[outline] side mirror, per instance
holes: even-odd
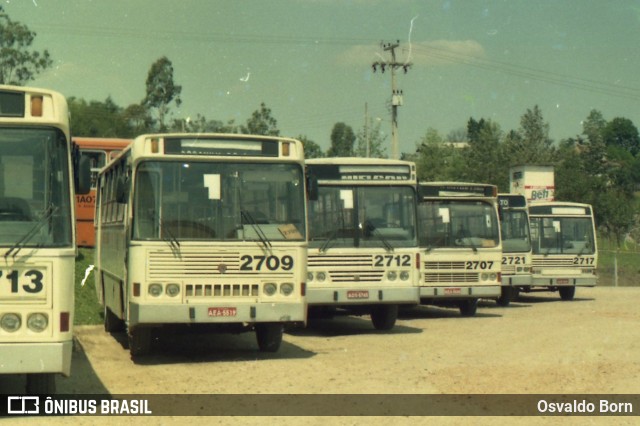
[[[308,199],[311,201],[317,201],[319,196],[319,190],[317,177],[312,174],[307,176],[307,189]]]
[[[75,190],[76,194],[84,195],[89,193],[91,189],[91,174],[90,159],[85,156],[81,156],[77,162],[77,166],[75,172]]]

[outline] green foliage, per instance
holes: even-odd
[[[380,120],[374,120],[370,118],[367,123],[358,133],[356,137],[356,143],[355,155],[359,157],[382,158],[388,158],[385,145],[386,137],[380,130],[381,124]]]
[[[417,149],[417,158],[413,159],[416,163],[418,179],[422,181],[438,181],[461,180],[460,173],[463,168],[463,164],[462,151],[451,144],[446,144],[443,139],[434,128],[429,128],[426,133]]]
[[[258,135],[279,136],[280,133],[277,127],[277,120],[273,117],[270,109],[263,103],[260,104],[260,108],[252,113],[252,116],[247,121],[245,126],[241,126],[242,133]]]
[[[465,166],[462,171],[461,176],[461,180],[480,183],[492,183],[499,186],[505,192],[508,188],[508,170],[498,165],[504,164],[504,156],[501,144],[502,137],[502,132],[499,126],[490,120],[486,120],[475,121],[472,117],[468,123],[468,146],[462,150],[462,155]]]
[[[313,141],[309,139],[304,135],[299,135],[297,139],[303,143],[304,149],[304,153],[305,159],[317,158],[321,158],[325,156],[321,148],[318,144]]]
[[[505,140],[505,158],[509,167],[521,164],[551,165],[555,163],[555,149],[553,144],[553,140],[549,138],[549,124],[544,121],[542,113],[537,105],[532,110],[528,108],[526,112],[521,118],[519,131],[512,131]]]
[[[340,122],[335,124],[332,130],[330,140],[331,138],[331,145],[327,153],[327,157],[347,157],[355,155],[354,148],[356,137],[351,127],[342,122]]]
[[[616,147],[628,151],[633,157],[637,156],[640,151],[640,137],[637,129],[630,119],[616,117],[606,124],[606,125],[602,131],[602,137],[607,147]]]
[[[182,87],[174,83],[173,74],[173,66],[171,62],[167,57],[163,56],[151,65],[146,81],[146,95],[141,104],[148,109],[155,109],[157,113],[159,126],[158,131],[166,131],[165,118],[169,111],[169,105],[174,101],[176,106],[180,106],[181,102],[180,96]]]
[[[68,99],[70,115],[71,127],[74,134],[89,137],[132,137],[132,133],[122,108],[116,105],[110,97],[103,102],[97,101],[88,102],[83,99],[79,99],[72,97]]]
[[[0,6],[0,84],[5,84],[22,85],[29,81],[34,79],[36,75],[50,67],[53,63],[47,50],[40,51],[30,51],[29,49],[35,38],[36,33],[29,30],[26,25],[11,20],[6,12]]]

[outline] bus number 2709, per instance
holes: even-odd
[[[293,257],[289,255],[285,255],[281,257],[270,255],[271,256],[257,255],[243,255],[241,258],[241,263],[240,270],[245,271],[259,271],[264,269],[272,271],[280,269],[287,271],[291,270],[294,265]]]

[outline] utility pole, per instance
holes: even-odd
[[[392,113],[392,127],[391,150],[393,159],[399,159],[398,127],[397,116],[398,113],[397,108],[403,105],[403,91],[397,89],[396,74],[396,69],[401,68],[403,69],[405,74],[407,73],[409,68],[412,64],[408,62],[402,63],[396,61],[395,49],[399,47],[399,39],[394,43],[387,43],[381,42],[382,49],[391,53],[391,61],[377,61],[372,64],[373,72],[376,73],[378,66],[383,74],[386,68],[389,68],[391,72],[391,77],[392,95],[391,99]]]

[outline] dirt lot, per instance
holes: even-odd
[[[507,308],[499,308],[492,302],[482,303],[475,318],[461,318],[457,310],[422,306],[404,311],[392,332],[382,333],[374,330],[368,317],[344,317],[320,321],[311,328],[288,331],[278,354],[258,353],[254,334],[201,336],[164,336],[154,342],[154,354],[135,362],[131,361],[123,336],[106,334],[100,326],[76,327],[77,349],[74,355],[72,377],[58,380],[58,392],[68,394],[99,393],[122,394],[181,393],[262,394],[312,394],[323,393],[346,394],[449,393],[472,394],[640,394],[640,287],[577,289],[575,301],[563,303],[555,293],[538,293],[523,297]],[[355,417],[343,418],[308,417],[302,418],[280,417],[275,424],[360,424],[364,423],[387,424],[392,419]],[[634,418],[555,418],[548,419],[550,424],[562,420],[571,424],[597,423],[633,424]],[[443,417],[438,423],[453,424],[463,423],[513,424],[513,418],[463,418]],[[230,424],[264,422],[264,418],[209,418],[196,419],[204,423]],[[134,421],[128,418],[76,417],[73,424],[116,423]],[[185,423],[186,417],[135,419],[147,424]],[[12,393],[20,390],[20,377],[2,381],[1,393]],[[393,423],[415,424],[419,418],[393,417]],[[517,420],[526,423],[540,423],[544,419],[530,417]],[[64,423],[65,418],[49,419],[47,423]]]

